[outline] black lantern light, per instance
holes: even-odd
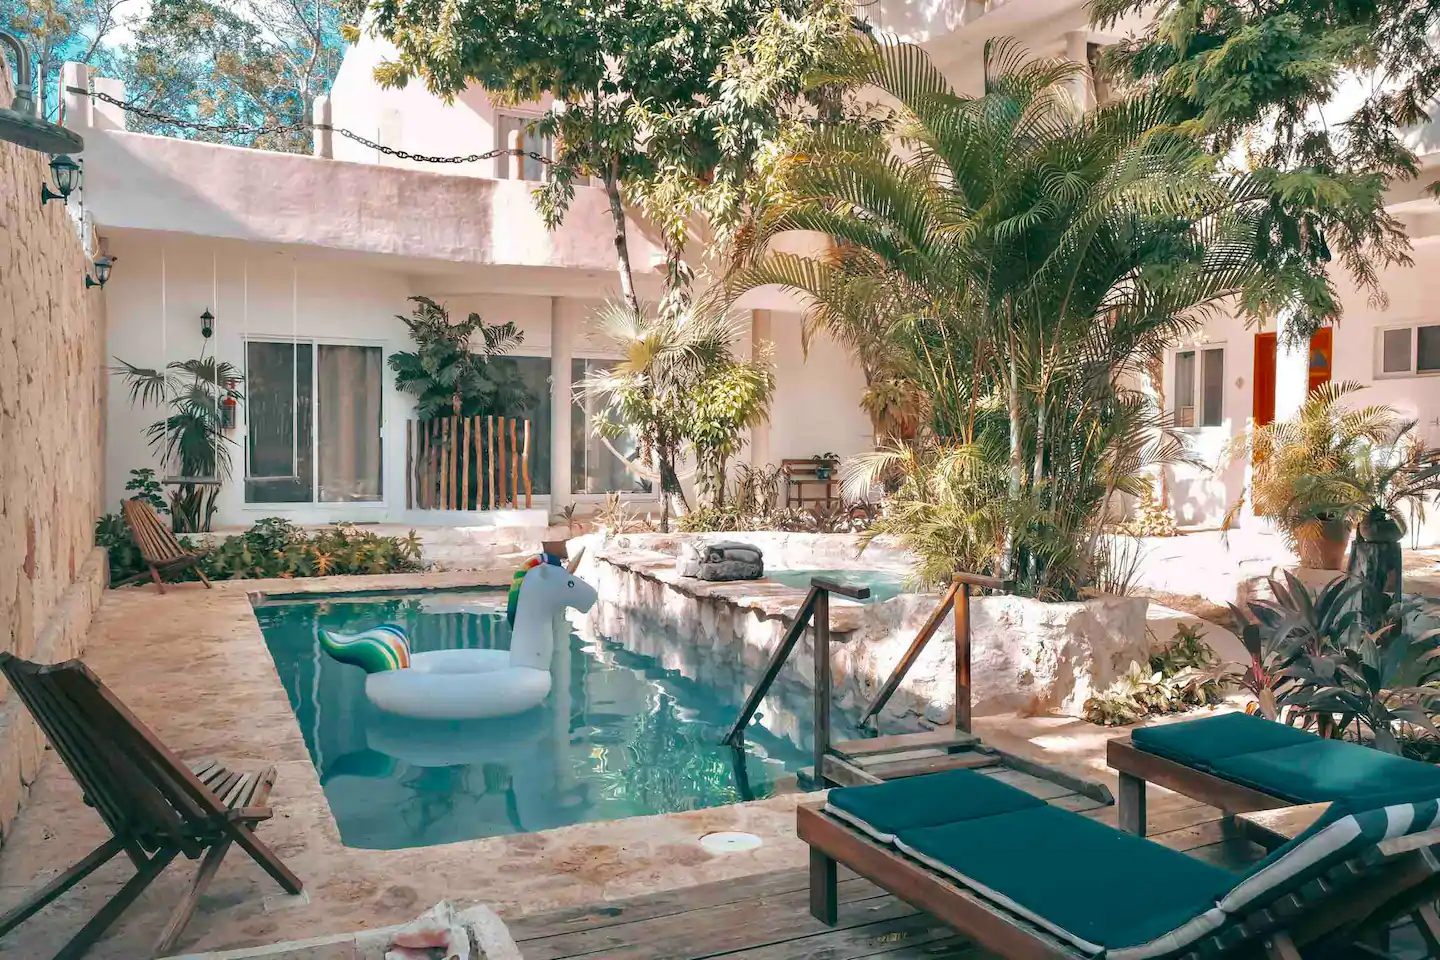
[[[41,200],[43,205],[54,199],[67,200],[68,196],[79,186],[81,179],[81,167],[65,153],[53,157],[49,164],[55,182],[56,192],[51,190],[48,184],[42,184]]]
[[[108,281],[113,263],[110,257],[102,255],[94,260],[95,276],[91,277],[87,274],[85,281],[86,288],[97,287],[103,287]]]
[[[208,340],[213,334],[213,327],[214,315],[207,309],[200,315],[202,336]]]

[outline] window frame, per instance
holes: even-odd
[[[240,439],[242,468],[239,480],[241,488],[241,510],[267,512],[273,515],[304,509],[331,511],[340,510],[346,513],[371,512],[384,513],[387,509],[390,485],[385,482],[387,445],[385,439],[389,410],[384,370],[388,363],[389,343],[384,339],[313,336],[298,336],[247,331],[241,335],[241,351],[244,385],[248,390],[249,378],[249,343],[307,344],[311,346],[312,399],[311,420],[311,498],[306,501],[248,501],[243,485],[250,479],[250,420],[247,407],[243,405],[244,436]],[[382,373],[380,395],[380,496],[377,500],[359,501],[323,501],[319,499],[319,412],[320,402],[318,386],[319,366],[319,349],[322,345],[378,348],[381,353]]]
[[[508,108],[494,110],[492,129],[495,133],[495,149],[508,149],[507,136],[501,133],[506,121],[519,121],[526,126],[538,120],[544,115],[543,111]],[[542,164],[545,178],[540,181],[530,181],[504,174],[505,164],[512,158],[502,154],[495,158],[497,179],[516,180],[522,183],[550,183],[549,165]],[[541,137],[550,140],[549,156],[552,162],[554,158],[554,138]],[[587,182],[587,178],[576,178],[577,185]]]
[[[1177,421],[1173,429],[1186,432],[1223,429],[1226,421],[1225,377],[1228,364],[1228,341],[1183,344],[1173,348],[1169,356],[1169,393],[1167,397],[1168,414]],[[1182,426],[1178,424],[1176,400],[1179,392],[1179,356],[1185,353],[1195,353],[1193,395],[1196,422],[1192,425]],[[1203,423],[1205,403],[1204,374],[1204,353],[1217,349],[1221,355],[1221,371],[1218,419],[1216,423],[1208,425]]]
[[[1432,327],[1440,328],[1440,320],[1430,321],[1411,320],[1404,322],[1381,325],[1374,328],[1372,376],[1376,380],[1386,380],[1440,376],[1440,368],[1429,370],[1418,370],[1418,338],[1420,329]],[[1384,371],[1384,347],[1385,333],[1403,329],[1409,332],[1409,368],[1404,371]]]

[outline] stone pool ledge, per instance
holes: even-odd
[[[87,646],[86,661],[183,760],[212,755],[241,765],[276,763],[279,777],[272,798],[276,816],[257,831],[307,884],[304,897],[287,898],[245,856],[231,853],[177,948],[183,954],[314,938],[403,923],[443,898],[462,906],[483,902],[505,918],[804,866],[806,849],[794,835],[794,807],[803,794],[676,814],[583,824],[547,831],[396,851],[364,851],[343,846],[299,729],[252,610],[250,593],[287,594],[469,587],[508,583],[512,569],[479,572],[225,582],[208,591],[198,584],[174,585],[161,597],[150,587],[105,591]],[[109,835],[53,752],[46,750],[29,797],[0,849],[0,912],[78,860]],[[48,959],[133,873],[121,857],[4,938],[0,948],[7,960]],[[127,960],[148,955],[156,934],[193,876],[194,863],[176,863],[88,955],[93,960]],[[713,855],[698,844],[706,833],[735,830],[756,834],[764,841],[758,850]]]

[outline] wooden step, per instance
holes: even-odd
[[[999,757],[976,751],[969,751],[961,753],[941,755],[937,757],[906,760],[866,766],[865,772],[889,780],[922,775],[957,769],[975,769],[996,766],[1002,762]]]
[[[924,748],[951,750],[971,747],[979,741],[976,736],[949,728],[914,733],[886,735],[873,738],[835,742],[830,746],[834,752],[853,758]]]

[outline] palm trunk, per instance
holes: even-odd
[[[631,310],[638,313],[639,305],[634,286],[631,264],[629,255],[625,212],[619,189],[618,157],[612,156],[610,164],[603,179],[604,188],[609,202],[614,232],[613,240],[615,249],[617,266],[623,299]]]

